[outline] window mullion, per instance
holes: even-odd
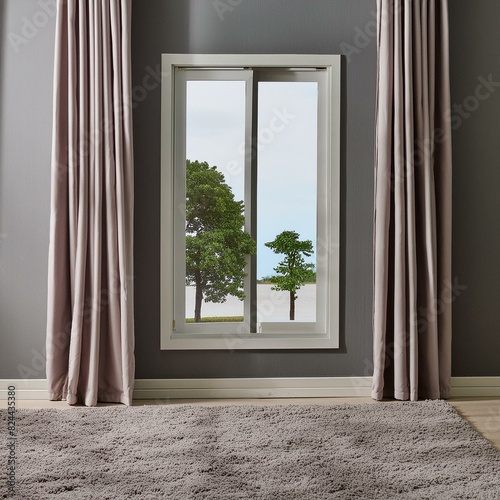
[[[252,237],[255,241],[257,238],[257,120],[258,98],[258,83],[255,77],[255,72],[252,71],[247,81],[246,100],[245,177],[245,212],[246,230]],[[256,333],[257,329],[257,285],[256,281],[257,261],[257,255],[247,256],[247,276],[245,279],[245,293],[246,297],[244,310],[245,314],[245,323],[248,327],[250,333]]]

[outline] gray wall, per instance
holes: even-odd
[[[135,280],[136,286],[137,378],[175,377],[250,377],[370,375],[369,366],[371,355],[371,314],[373,179],[373,129],[375,98],[376,50],[375,39],[371,38],[364,49],[352,55],[351,62],[344,65],[344,115],[341,218],[342,223],[341,280],[341,348],[337,351],[211,351],[195,352],[183,351],[167,352],[159,350],[159,266],[160,258],[159,219],[160,209],[160,88],[150,91],[146,96],[140,91],[136,92],[137,104],[134,115],[136,175],[136,233]],[[371,0],[301,0],[279,1],[259,0],[243,1],[221,19],[211,0],[140,0],[133,3],[133,63],[134,85],[141,86],[145,75],[159,64],[161,53],[341,53],[341,42],[353,43],[357,27],[363,30],[366,24],[374,19],[375,2]]]
[[[500,36],[500,2],[496,0],[482,0],[474,2],[467,0],[450,0],[451,97],[456,106],[464,106],[462,110],[455,106],[452,124],[454,128],[453,161],[453,271],[459,283],[467,287],[457,299],[454,308],[453,374],[457,376],[473,376],[500,375]],[[480,101],[474,97],[481,77],[488,79],[490,74],[497,83],[492,92],[480,91],[481,95],[490,95],[487,99]]]
[[[371,343],[371,321],[374,91],[376,46],[373,37],[363,41],[359,34],[372,19],[376,0],[244,0],[220,19],[212,0],[133,0],[133,75],[135,90],[134,130],[135,134],[136,183],[135,266],[137,378],[308,376],[370,375]],[[164,352],[159,351],[159,265],[160,91],[152,77],[144,83],[145,76],[155,73],[162,52],[295,53],[350,53],[344,60],[343,158],[342,162],[341,347],[340,351]],[[52,16],[16,53],[8,39],[9,32],[22,35],[23,17],[29,20],[41,9],[35,0],[0,0],[0,378],[44,378],[43,355],[45,329],[49,196],[50,141],[54,20]],[[500,249],[499,198],[500,178],[500,88],[454,131],[454,276],[467,287],[456,300],[454,311],[454,375],[500,375]],[[496,0],[453,0],[450,4],[451,35],[452,102],[460,103],[475,90],[480,75],[500,81],[500,42],[496,33],[500,17],[500,3]]]
[[[52,106],[52,78],[55,17],[39,15],[35,21],[41,26],[31,29],[28,25],[42,8],[33,0],[0,0],[0,343],[0,378],[45,377],[44,359],[47,274],[47,253],[49,230],[50,165]],[[9,39],[21,44],[14,47]]]

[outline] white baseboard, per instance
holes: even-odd
[[[500,376],[494,376],[492,377],[452,377],[451,392],[451,397],[500,397]]]
[[[297,398],[346,397],[370,397],[372,377],[298,377],[296,378],[232,378],[210,379],[139,379],[135,381],[134,399],[234,399],[257,398]],[[451,397],[500,397],[500,377],[452,377]],[[0,379],[0,400],[7,400],[8,386],[16,386],[16,399],[21,400],[44,400],[48,399],[45,379]]]
[[[150,379],[136,380],[134,399],[177,399],[257,398],[352,397],[363,397],[370,396],[371,386],[371,377],[305,377],[303,378],[263,378],[197,379],[158,380]]]
[[[0,379],[0,400],[7,400],[9,386],[14,386],[16,389],[16,399],[33,400],[48,400],[47,384],[45,379]]]
[[[134,399],[212,399],[247,398],[282,398],[305,397],[369,397],[371,388],[371,377],[334,377],[328,378],[314,377],[306,378],[236,378],[204,379],[139,379],[135,381]],[[16,387],[16,399],[47,399],[46,380],[33,379],[5,380],[0,380],[0,400],[6,399],[8,386],[12,385]]]

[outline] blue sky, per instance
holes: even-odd
[[[273,268],[283,258],[265,247],[264,243],[273,240],[282,230],[296,230],[303,239],[309,239],[316,243],[316,191],[317,83],[293,82],[259,82],[258,150],[258,223],[257,246],[257,278],[273,274]],[[223,173],[237,200],[244,200],[244,129],[245,83],[238,81],[189,81],[188,86],[186,157],[191,160],[206,161]]]

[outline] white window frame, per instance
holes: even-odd
[[[161,349],[220,349],[333,349],[339,347],[339,305],[340,139],[340,55],[220,55],[162,54],[162,128],[161,189],[161,292],[160,303]],[[261,324],[260,333],[250,333],[249,321],[241,323],[185,324],[184,299],[175,301],[175,297],[184,296],[185,279],[183,262],[185,229],[179,215],[186,197],[175,195],[185,190],[185,178],[177,173],[185,166],[185,117],[182,112],[176,111],[176,106],[185,102],[185,75],[189,73],[189,79],[203,79],[203,75],[214,73],[229,79],[246,80],[247,85],[252,85],[252,72],[244,68],[257,71],[268,70],[269,77],[258,81],[273,81],[273,70],[290,69],[289,81],[304,81],[299,72],[322,69],[324,106],[319,106],[318,123],[319,144],[318,155],[318,180],[318,204],[316,258],[318,271],[316,284],[317,314],[315,323],[292,322],[280,323],[266,322]],[[249,145],[252,138],[251,110],[252,102],[247,97],[246,140]],[[251,183],[248,165],[245,170],[245,192]],[[246,230],[251,233],[251,216],[246,215]],[[245,293],[253,287],[248,277],[245,282]],[[252,208],[245,199],[245,213],[251,214]]]

